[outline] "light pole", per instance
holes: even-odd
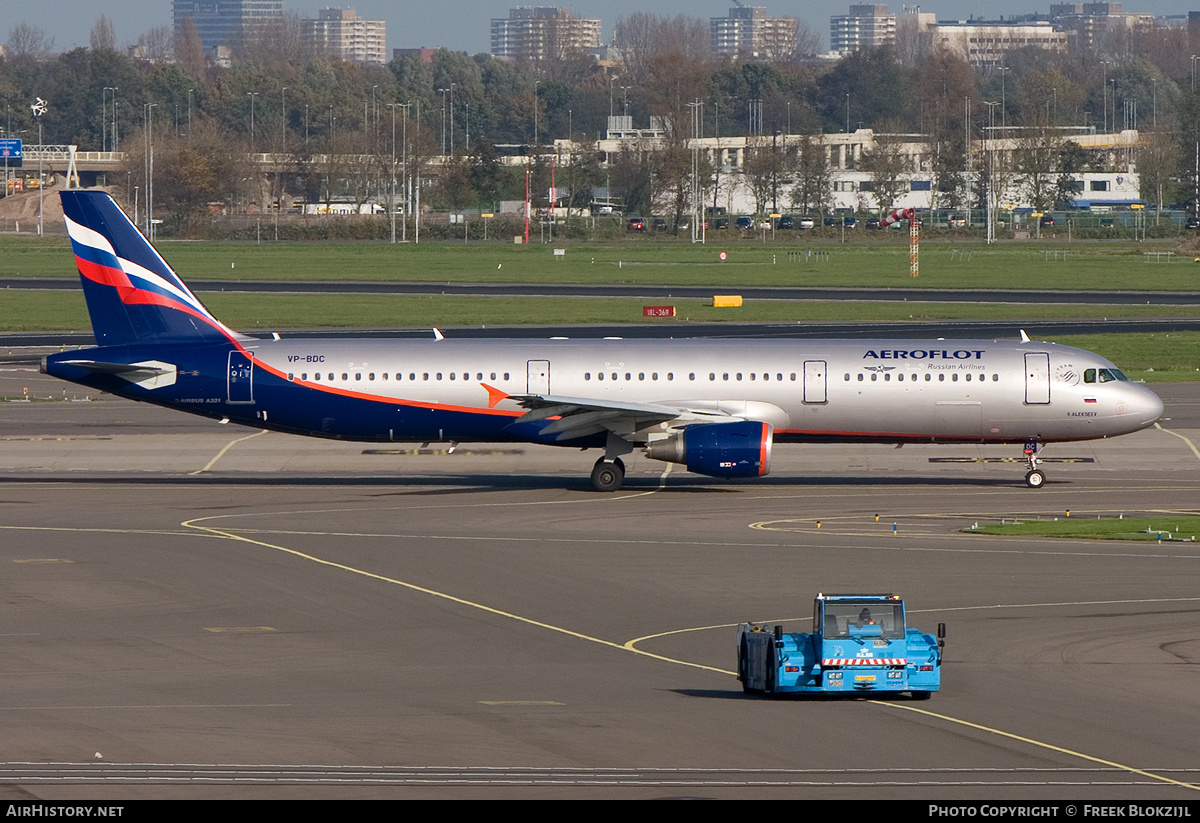
[[[702,102],[698,98],[694,102],[686,104],[691,111],[692,124],[692,135],[691,158],[692,162],[691,175],[691,239],[693,243],[698,241],[698,229],[700,210],[700,199],[698,182],[698,161],[699,143],[698,139],[702,114]]]
[[[1200,215],[1200,121],[1194,120],[1195,141],[1194,192],[1194,199],[1193,212],[1194,216]],[[1191,55],[1191,90],[1193,94],[1193,113],[1195,104],[1194,100],[1196,71],[1196,62],[1200,55]],[[1196,118],[1195,112],[1192,117]]]
[[[405,125],[406,127],[407,109],[408,104],[390,103],[386,105],[391,109],[392,152],[391,169],[391,193],[389,206],[390,218],[390,243],[396,243],[396,223],[395,219],[396,185],[395,167],[396,163],[396,133],[395,112],[397,107],[405,109]],[[407,217],[407,205],[404,216]]]
[[[274,228],[275,240],[279,241],[279,216],[282,209],[282,197],[283,193],[282,182],[282,177],[277,157],[276,164],[276,196]],[[281,112],[282,116],[280,154],[286,154],[287,150],[287,130],[286,85],[281,90]]]
[[[188,92],[188,142],[191,143],[192,133],[192,96],[194,89],[189,87]]]
[[[1108,112],[1107,103],[1107,67],[1110,61],[1100,61],[1102,68],[1102,108],[1103,112],[1102,117],[1103,133],[1108,133],[1107,112]]]
[[[450,85],[449,106],[449,121],[450,125],[449,144],[450,154],[454,155],[454,88],[456,83],[452,82]]]
[[[153,108],[158,104],[148,103],[144,105],[144,113],[146,144],[146,175],[145,190],[147,195],[146,212],[146,231],[145,235],[149,241],[153,242],[153,150],[153,139],[152,135],[153,123]]]
[[[449,88],[441,88],[436,91],[442,96],[442,118],[441,141],[441,153],[444,157],[446,153],[446,104]]]
[[[38,123],[39,183],[39,227],[38,232],[39,236],[43,236],[43,164],[44,148],[42,136],[42,124],[41,117],[47,112],[47,102],[38,96],[30,107],[33,115]]]
[[[1001,105],[1002,123],[1002,129],[1007,135],[1006,128],[1006,75],[1009,70],[1008,66],[1000,66],[997,70],[1001,73],[1002,89]]]
[[[987,193],[987,207],[986,216],[987,236],[986,241],[989,245],[995,241],[994,215],[996,194],[995,167],[995,150],[994,117],[995,107],[1001,104],[997,101],[982,101],[989,109],[988,155],[989,159],[989,169]]]
[[[251,154],[255,154],[255,98],[260,94],[256,92],[248,92],[247,94],[250,98],[251,106],[250,129],[250,144]]]
[[[535,148],[538,144],[538,104],[539,100],[538,95],[538,86],[541,81],[536,79],[534,86],[534,97],[533,101],[534,115],[534,142]]]
[[[120,89],[117,87],[108,87],[112,94],[113,105],[112,126],[111,132],[112,138],[112,146],[111,150],[115,153],[118,149],[118,130],[117,109],[116,92]]]
[[[411,180],[407,170],[407,159],[409,155],[409,147],[407,141],[407,128],[408,110],[414,104],[400,104],[404,111],[402,122],[402,174],[404,181],[404,207],[402,225],[402,240],[406,242],[407,219],[411,210],[412,194]]]
[[[115,106],[115,87],[104,87],[102,91],[102,140],[101,151],[107,150],[108,140],[108,135],[107,102],[108,92],[112,91]]]

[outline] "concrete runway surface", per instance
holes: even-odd
[[[269,798],[734,798],[1191,800],[1200,788],[1199,695],[1192,666],[1200,663],[1200,544],[994,538],[961,534],[971,523],[1014,517],[1161,515],[1163,525],[1200,504],[1200,384],[1156,385],[1168,408],[1160,428],[1111,441],[1047,447],[1047,487],[1025,489],[1019,447],[780,446],[767,479],[726,483],[635,457],[621,493],[590,491],[591,454],[533,446],[387,447],[319,441],[232,427],[107,397],[79,403],[85,393],[23,369],[0,370],[0,395],[61,398],[55,402],[0,402],[0,716],[5,727],[0,792],[4,799]],[[911,623],[929,631],[948,623],[943,690],[928,702],[746,698],[735,678],[734,626],[745,620],[784,621],[789,630],[806,631],[818,591],[896,592],[907,598]]]

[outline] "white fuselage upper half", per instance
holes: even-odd
[[[776,441],[828,440],[1042,442],[1094,439],[1124,434],[1152,425],[1163,413],[1162,401],[1146,387],[1129,381],[1109,361],[1082,350],[1049,343],[979,340],[491,339],[410,340],[285,338],[244,342],[255,363],[315,391],[367,398],[405,406],[519,416],[531,397],[548,402],[570,401],[581,409],[631,410],[630,422],[620,434],[635,443],[654,438],[636,413],[642,404],[679,410],[677,421],[655,421],[651,431],[705,419],[747,419],[771,423]],[[446,430],[445,439],[472,439]]]

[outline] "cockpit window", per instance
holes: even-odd
[[[1084,372],[1084,383],[1103,383],[1115,381],[1127,381],[1130,379],[1118,369],[1100,368],[1102,369],[1086,369]]]

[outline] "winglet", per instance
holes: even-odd
[[[1024,329],[1021,329],[1020,332],[1021,338],[1021,342],[1025,343],[1026,342],[1031,342],[1029,338]]]

